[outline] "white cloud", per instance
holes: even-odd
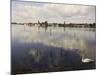
[[[76,22],[74,23],[80,22],[78,23],[83,22],[88,22],[86,23],[91,22],[95,22],[95,6],[89,6],[79,5],[75,5],[59,4],[48,4],[42,3],[42,7],[40,3],[36,4],[38,3],[29,4],[31,3],[23,2],[19,2],[13,1],[12,4],[12,21],[21,22],[37,22],[38,20],[43,21],[48,20],[46,21],[53,22],[65,22],[63,21],[70,22]]]

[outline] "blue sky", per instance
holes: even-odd
[[[12,22],[37,22],[38,20],[43,21],[47,20],[49,22],[54,22],[63,23],[65,21],[67,23],[91,23],[95,22],[95,6],[89,6],[81,5],[77,5],[61,4],[45,3],[34,2],[30,1],[32,2],[28,1],[20,1],[16,0],[18,1],[12,1]]]

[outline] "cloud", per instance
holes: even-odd
[[[48,20],[46,21],[53,22],[60,22],[60,23],[65,21],[68,22],[72,22],[76,23],[83,22],[89,23],[90,22],[95,22],[95,6],[89,6],[81,5],[77,5],[61,4],[56,4],[42,3],[32,2],[12,1],[12,21],[21,22],[37,22],[38,20],[43,21]]]

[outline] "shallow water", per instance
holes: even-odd
[[[15,73],[18,70],[20,74],[20,71],[24,71],[23,72],[27,70],[29,72],[35,72],[40,71],[40,67],[44,69],[47,69],[49,66],[49,68],[60,67],[68,65],[76,65],[80,64],[81,60],[84,58],[88,58],[94,60],[95,60],[96,53],[95,55],[96,49],[96,34],[95,29],[91,28],[73,28],[53,27],[49,27],[46,29],[42,27],[38,28],[37,26],[32,26],[16,25],[12,25],[12,36],[11,42],[12,54],[12,66]],[[48,69],[47,71],[49,71]],[[60,65],[61,64],[63,65]]]

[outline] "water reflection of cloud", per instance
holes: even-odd
[[[12,38],[17,39],[21,42],[24,43],[42,43],[49,46],[60,47],[62,47],[66,49],[68,48],[73,49],[78,49],[82,52],[86,51],[89,52],[89,50],[92,55],[95,49],[95,45],[91,43],[95,43],[90,41],[94,41],[95,39],[95,32],[87,31],[83,29],[78,29],[78,28],[76,29],[72,28],[74,29],[67,28],[65,32],[64,32],[62,28],[54,28],[52,31],[52,35],[50,35],[49,28],[48,29],[45,33],[45,31],[42,27],[38,32],[38,28],[36,27],[26,27],[25,31],[23,28],[25,27],[21,26],[13,26],[12,33]]]

